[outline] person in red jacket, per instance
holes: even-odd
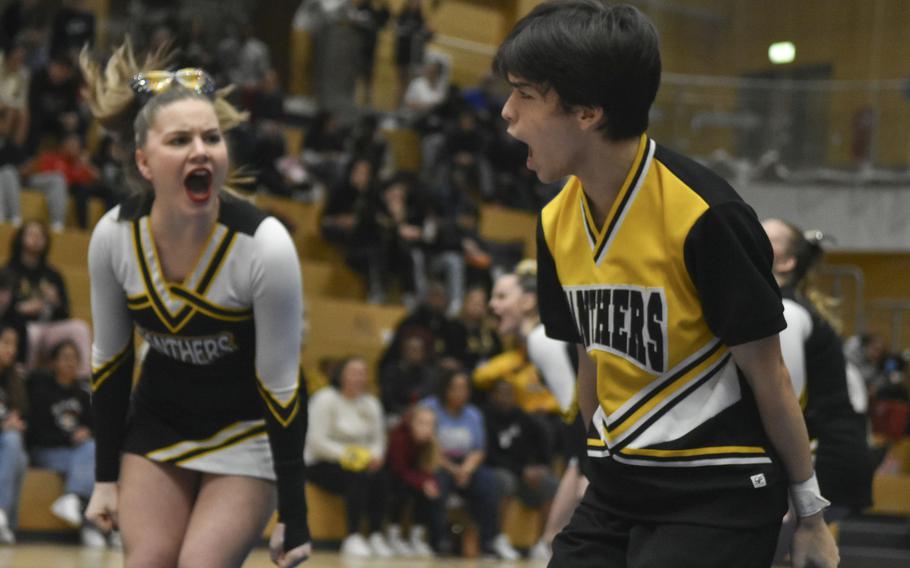
[[[426,527],[430,527],[430,541],[437,548],[444,527],[440,526],[439,519],[445,519],[444,504],[440,498],[441,493],[435,471],[439,464],[439,447],[435,437],[436,421],[435,414],[431,409],[418,405],[405,415],[399,424],[389,435],[388,460],[392,481],[392,494],[388,542],[396,553],[403,556],[432,556],[433,552],[424,539]],[[412,501],[414,508],[412,517],[416,522],[412,525],[408,542],[403,539],[398,521],[402,518],[405,506]]]
[[[77,133],[70,133],[63,138],[57,148],[40,154],[32,163],[25,166],[26,172],[45,178],[55,173],[64,181],[69,194],[73,197],[76,206],[77,222],[81,228],[88,228],[88,199],[94,196],[104,199],[108,208],[113,206],[113,195],[110,189],[100,184],[101,174],[97,167],[92,163],[80,137]]]

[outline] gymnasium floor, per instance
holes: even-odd
[[[74,545],[65,545],[29,543],[6,547],[0,547],[0,568],[122,568],[122,557],[118,552],[91,550]],[[302,565],[307,568],[432,568],[483,568],[500,566],[514,568],[544,568],[546,563],[533,561],[504,562],[488,560],[391,559],[387,560],[373,559],[343,559],[336,553],[317,552],[311,559]],[[269,560],[267,551],[258,548],[245,564],[243,568],[267,568],[275,566]]]

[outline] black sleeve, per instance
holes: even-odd
[[[132,385],[132,375],[134,367],[134,353],[132,340],[122,352],[92,372],[91,386],[92,392],[91,399],[94,433],[96,441],[96,480],[100,482],[110,482],[117,481],[119,476],[121,453]]]
[[[545,327],[546,333],[551,338],[573,343],[582,343],[576,324],[569,308],[568,302],[558,277],[554,260],[546,242],[541,221],[538,218],[537,237],[537,286],[538,304],[541,320]]]
[[[308,396],[301,371],[300,385],[294,398],[285,410],[277,401],[270,398],[267,392],[260,388],[268,437],[273,457],[278,497],[278,520],[285,524],[284,550],[288,551],[311,540],[307,519],[307,508],[305,492],[305,466],[302,456],[306,435],[308,410]]]
[[[751,207],[741,201],[731,201],[710,207],[694,224],[685,241],[684,250],[686,267],[700,299],[705,320],[710,330],[726,344],[732,346],[774,335],[786,327],[780,291],[771,271],[773,253],[766,234]]]

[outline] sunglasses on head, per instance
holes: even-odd
[[[185,88],[213,99],[216,90],[214,81],[210,75],[200,68],[184,68],[176,71],[156,70],[149,71],[135,75],[130,82],[131,87],[143,103],[155,95],[165,92],[177,86]]]

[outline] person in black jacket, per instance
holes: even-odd
[[[553,474],[546,444],[541,442],[546,438],[540,426],[516,404],[516,398],[513,385],[504,379],[496,382],[491,390],[485,414],[487,441],[487,465],[493,468],[498,481],[503,510],[512,496],[517,496],[527,508],[543,508],[543,515],[546,519],[550,504],[555,494],[558,482]]]
[[[56,516],[72,526],[82,526],[82,512],[92,492],[94,485],[95,447],[92,428],[90,395],[85,381],[78,376],[79,352],[72,341],[62,341],[51,350],[52,372],[37,372],[28,378],[28,392],[31,408],[27,438],[33,465],[37,467],[51,469],[63,475],[65,482],[64,494],[53,503],[51,509]]]
[[[88,325],[84,320],[71,318],[69,298],[63,275],[47,262],[50,245],[50,235],[45,224],[35,220],[25,221],[16,233],[12,241],[10,259],[7,267],[15,276],[16,281],[13,297],[13,307],[18,317],[26,323],[28,346],[27,369],[34,369],[52,346],[65,339],[71,340],[78,348],[80,361],[79,374],[86,376],[90,373],[89,363],[91,336]]]

